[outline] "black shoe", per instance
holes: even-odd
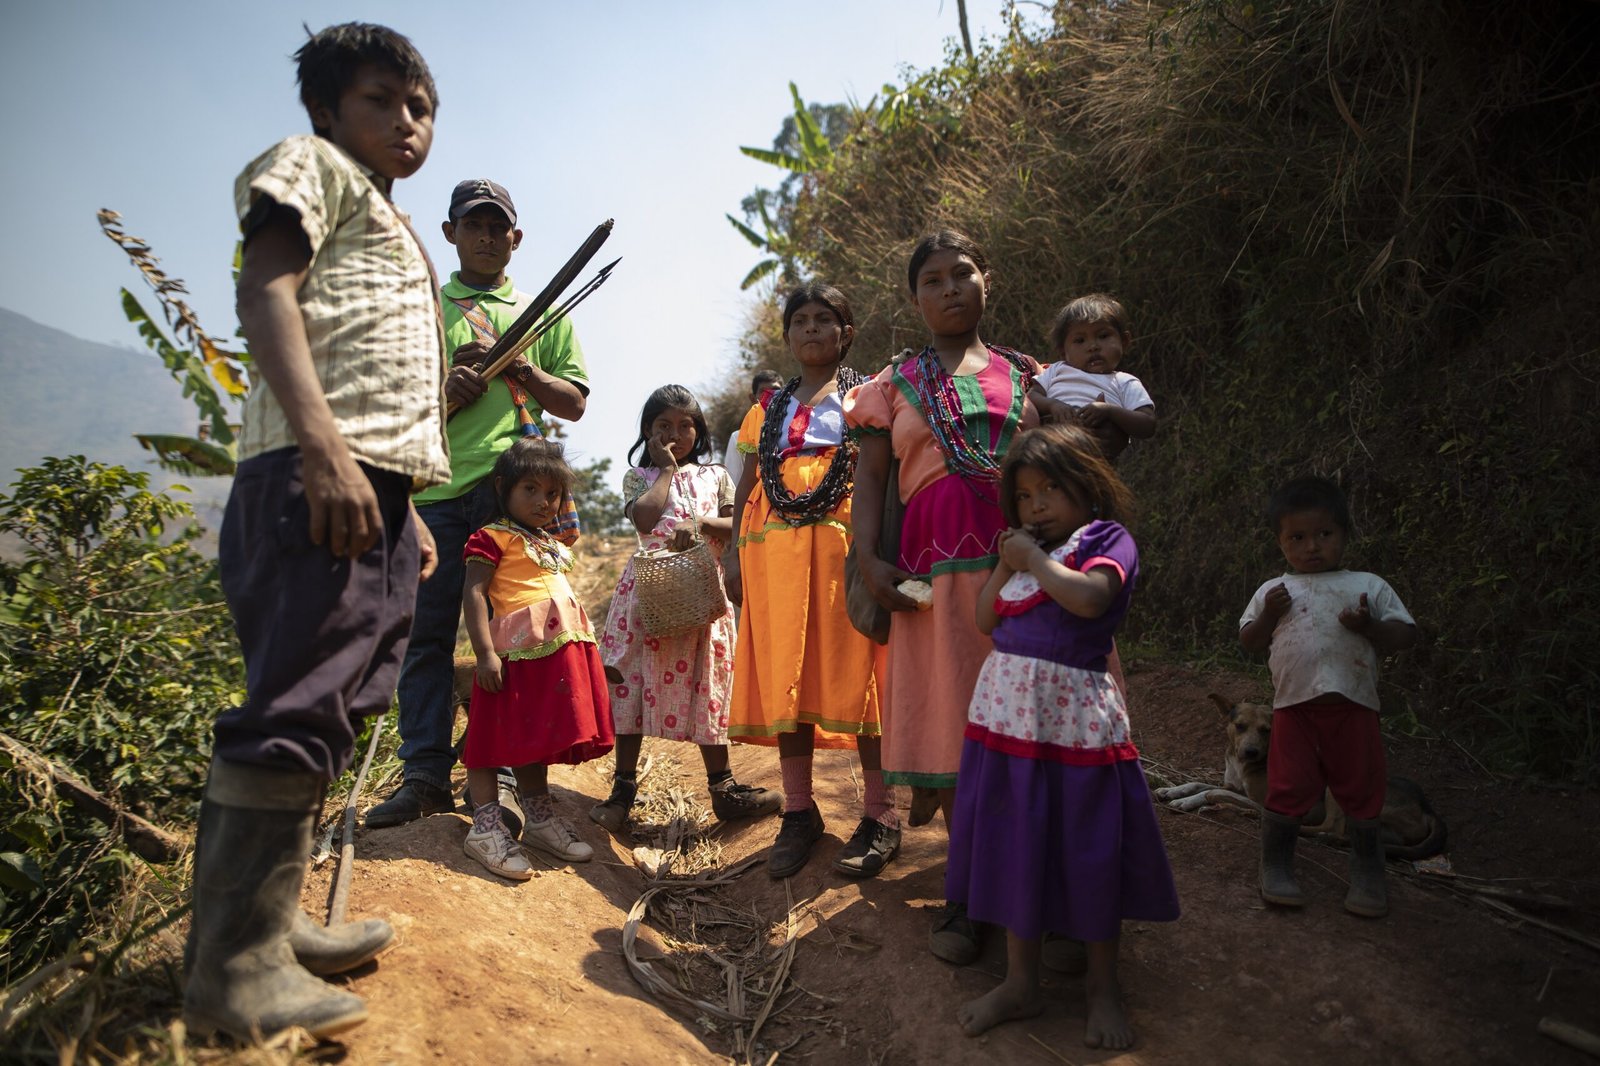
[[[978,958],[981,946],[978,927],[969,917],[965,904],[952,903],[947,905],[938,922],[930,934],[930,951],[941,960],[960,966],[968,965]]]
[[[875,819],[863,817],[850,840],[845,844],[834,861],[834,869],[850,877],[867,878],[876,876],[897,854],[901,841],[901,829],[888,827]]]
[[[629,813],[637,798],[637,780],[632,778],[614,778],[611,793],[605,801],[592,807],[589,813],[591,820],[607,829],[612,834],[618,834],[626,823]]]
[[[364,826],[369,829],[384,828],[405,824],[427,815],[455,811],[454,803],[448,790],[417,780],[405,780],[385,801],[368,810],[364,819]]]
[[[710,788],[713,812],[718,819],[724,821],[757,817],[776,812],[782,808],[783,798],[779,792],[738,783],[731,779],[723,783]]]
[[[780,830],[768,856],[768,872],[773,879],[791,877],[806,865],[812,846],[823,836],[824,824],[820,811],[814,803],[808,810],[782,813]]]

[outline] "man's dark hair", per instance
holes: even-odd
[[[769,389],[781,387],[783,383],[783,378],[777,371],[765,368],[756,371],[752,376],[751,393],[753,398],[758,398],[761,394]]]
[[[437,90],[426,63],[408,38],[387,27],[369,23],[351,22],[328,27],[314,34],[307,27],[308,41],[293,55],[298,64],[297,77],[302,102],[308,112],[320,104],[336,114],[343,94],[353,84],[357,68],[366,63],[398,74],[408,83],[419,85],[427,95],[435,113],[439,105]],[[315,129],[318,134],[327,134],[325,129]]]
[[[1352,524],[1346,499],[1338,485],[1329,479],[1313,476],[1303,476],[1284,483],[1271,496],[1268,506],[1269,525],[1275,535],[1280,531],[1282,519],[1289,514],[1325,508],[1347,537],[1353,533]]]

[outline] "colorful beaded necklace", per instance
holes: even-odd
[[[902,373],[910,383],[917,402],[950,472],[967,480],[993,484],[999,482],[1000,458],[972,444],[968,437],[954,377],[946,372],[931,344],[915,359],[915,373]],[[1007,359],[1021,375],[1024,394],[1031,386],[1034,370],[1028,357],[1013,349],[988,344],[988,350]]]
[[[802,381],[798,376],[789,381],[769,402],[764,417],[758,448],[759,469],[763,488],[773,508],[788,525],[797,527],[819,521],[831,513],[851,490],[858,445],[848,436],[835,453],[824,476],[813,490],[798,496],[791,493],[783,483],[779,456],[789,402]],[[866,378],[854,369],[842,366],[837,371],[838,390],[842,393],[864,382]]]

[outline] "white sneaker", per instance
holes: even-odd
[[[533,872],[531,865],[514,838],[502,825],[487,831],[469,830],[464,843],[464,853],[478,861],[493,873],[512,880],[525,881],[531,878]]]
[[[582,841],[572,824],[557,815],[543,821],[526,821],[522,833],[523,843],[563,861],[570,862],[587,862],[594,856],[592,847]]]

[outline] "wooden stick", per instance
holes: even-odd
[[[1559,1020],[1551,1016],[1545,1016],[1539,1021],[1537,1029],[1540,1034],[1583,1052],[1593,1057],[1600,1058],[1600,1036],[1574,1025]]]
[[[0,732],[0,747],[24,769],[49,779],[66,796],[98,821],[120,832],[130,850],[150,862],[165,863],[176,859],[186,847],[183,840],[139,816],[125,810],[72,773],[9,735]]]
[[[354,833],[357,816],[356,807],[372,762],[387,712],[383,711],[376,719],[362,765],[348,798],[344,813],[344,827],[339,866],[333,886],[327,924],[330,928],[345,922],[348,908],[350,883],[354,862]]]

